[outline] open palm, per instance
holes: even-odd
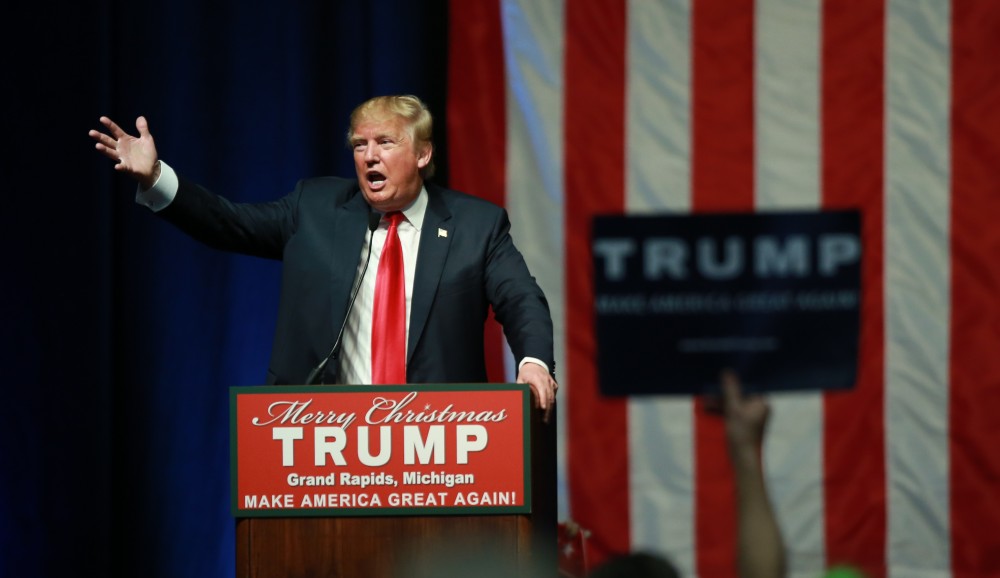
[[[116,162],[115,169],[129,174],[136,178],[144,188],[148,188],[155,180],[154,173],[158,159],[154,140],[149,131],[146,119],[141,116],[136,119],[136,128],[139,133],[138,137],[128,134],[116,123],[107,117],[101,117],[100,122],[107,128],[107,134],[92,129],[88,134],[96,141],[96,149],[110,159]]]

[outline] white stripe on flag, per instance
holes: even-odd
[[[949,236],[950,130],[950,3],[937,0],[889,0],[887,16],[886,67],[886,144],[885,229],[886,377],[887,561],[890,577],[951,576],[949,505],[948,401],[950,290]]]
[[[628,5],[626,97],[625,206],[626,213],[688,212],[691,206],[690,183],[690,56],[690,6],[688,0],[675,0],[661,3],[633,0]],[[630,511],[632,548],[666,553],[684,575],[693,577],[695,564],[694,523],[694,483],[692,403],[689,397],[671,398],[635,397],[628,402]],[[664,369],[664,383],[669,383],[669,368]]]
[[[502,0],[502,18],[507,86],[507,177],[506,205],[512,224],[512,232],[530,270],[548,298],[554,327],[556,372],[561,386],[560,400],[569,395],[565,359],[564,241],[563,124],[563,6],[561,2],[536,2],[529,0]],[[557,405],[558,471],[559,520],[568,518],[569,489],[566,480],[566,429],[565,402]]]
[[[690,110],[691,72],[690,68],[691,14],[690,0],[672,0],[656,3],[640,0],[631,0],[628,7],[626,94],[626,149],[624,159],[626,163],[626,208],[629,213],[658,212],[689,212],[691,207],[691,153]]]
[[[820,76],[821,8],[819,0],[757,0],[755,36],[755,205],[758,210],[816,210],[821,207],[820,112]],[[823,404],[821,395],[816,393],[784,393],[771,395],[772,415],[765,441],[764,458],[769,492],[788,547],[790,576],[814,577],[825,561],[824,510],[823,473]]]

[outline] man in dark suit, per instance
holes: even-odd
[[[519,366],[517,382],[530,384],[538,407],[551,408],[558,385],[554,379],[552,323],[546,300],[511,239],[506,211],[486,201],[424,182],[433,174],[432,119],[425,105],[414,96],[386,96],[368,100],[353,111],[347,137],[354,156],[357,180],[329,177],[300,180],[293,192],[272,203],[236,204],[180,177],[159,158],[145,118],[136,119],[137,137],[128,134],[106,116],[100,119],[108,132],[90,131],[97,149],[138,182],[137,200],[200,241],[219,249],[283,260],[282,293],[267,383],[272,384],[301,383],[324,362],[344,325],[341,356],[321,371],[326,383],[384,383],[374,365],[399,363],[394,383],[409,382],[486,382],[482,328],[491,305]],[[397,351],[405,351],[405,360],[380,355],[376,343],[386,333],[373,315],[380,256],[386,244],[396,245],[405,271],[405,324]],[[357,299],[347,314],[356,287]]]

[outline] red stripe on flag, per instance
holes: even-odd
[[[695,212],[728,210],[753,211],[754,167],[754,0],[701,0],[692,4],[692,84],[692,207]],[[704,578],[730,578],[736,575],[735,507],[733,475],[726,453],[723,423],[717,417],[707,415],[700,401],[696,405],[694,433],[695,441],[695,521],[697,574]]]
[[[447,121],[449,185],[453,188],[471,193],[500,205],[505,206],[506,172],[506,113],[503,41],[499,0],[487,0],[472,2],[465,0],[452,0],[449,9],[449,76],[447,104]],[[492,311],[484,332],[488,378],[492,382],[507,382],[503,359],[505,352],[500,324],[493,320]]]
[[[952,176],[951,257],[952,266],[949,421],[950,425],[952,562],[954,578],[1000,576],[1000,482],[1000,426],[996,425],[1000,408],[1000,286],[1000,229],[996,228],[1000,210],[1000,62],[1000,3],[969,0],[952,0]]]
[[[886,525],[884,394],[884,191],[884,47],[885,9],[883,0],[845,3],[825,2],[823,7],[822,80],[822,187],[824,208],[860,208],[862,212],[862,242],[864,254],[862,277],[860,353],[855,388],[848,392],[827,394],[824,398],[825,538],[828,563],[850,563],[864,568],[872,577],[885,575]]]
[[[573,516],[582,527],[594,530],[590,542],[593,564],[600,563],[611,554],[629,551],[630,525],[628,479],[627,413],[624,399],[603,399],[598,390],[595,341],[593,279],[590,240],[591,218],[598,213],[622,214],[624,207],[624,112],[626,7],[624,0],[591,1],[568,0],[565,10],[565,145],[566,323],[573,330],[567,332],[568,424],[570,499]]]

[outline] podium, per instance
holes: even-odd
[[[555,410],[546,423],[541,410],[531,407],[528,386],[512,384],[479,384],[458,386],[400,386],[395,392],[414,390],[424,396],[443,392],[457,400],[472,398],[479,392],[514,391],[519,395],[526,438],[516,450],[524,461],[524,505],[519,508],[492,507],[472,508],[430,508],[427,514],[421,508],[375,509],[346,508],[341,511],[321,510],[319,515],[297,511],[287,517],[281,509],[247,512],[236,503],[238,473],[247,471],[240,468],[238,444],[243,443],[233,426],[232,453],[234,505],[236,520],[236,577],[241,578],[317,578],[390,578],[457,575],[491,576],[490,571],[520,576],[557,576],[558,557],[556,531],[557,519]],[[232,414],[235,423],[237,394],[252,395],[257,391],[278,392],[287,388],[232,388]],[[422,398],[416,411],[423,416],[446,409],[443,402],[425,403]],[[337,389],[327,387],[291,388],[300,395],[314,389],[337,399]],[[317,414],[333,422],[334,416],[312,406],[298,416]],[[301,454],[313,457],[307,440],[296,438],[296,442],[308,447]],[[346,431],[351,432],[366,422],[361,415]],[[286,408],[271,413],[291,422]],[[376,399],[381,399],[389,390],[379,387]],[[489,444],[505,443],[492,433]],[[353,450],[345,447],[342,455],[350,457]],[[468,461],[487,459],[472,454]],[[466,411],[462,416],[485,415]],[[358,393],[360,388],[347,388],[343,390]],[[379,443],[369,441],[366,450]]]

